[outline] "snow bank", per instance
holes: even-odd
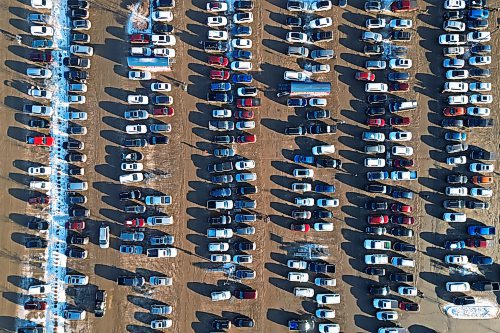
[[[468,320],[473,319],[475,320],[480,319],[493,319],[498,317],[500,309],[496,303],[486,299],[480,299],[476,300],[476,304],[472,305],[468,305],[462,306],[456,305],[449,303],[442,308],[443,312],[447,315],[453,318],[460,319]]]

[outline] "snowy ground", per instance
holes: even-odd
[[[134,34],[137,33],[142,33],[151,34],[152,32],[152,25],[151,14],[149,17],[145,17],[141,15],[137,12],[137,10],[140,4],[140,1],[134,5],[134,8],[130,15],[126,25],[126,31],[128,35]],[[148,22],[148,26],[146,29],[142,30],[138,29],[133,26],[133,22],[137,20],[139,21],[143,21],[143,20]],[[152,2],[150,5],[150,15],[152,12]]]
[[[498,304],[487,299],[477,299],[476,304],[472,305],[462,306],[458,306],[450,303],[444,306],[443,307],[443,312],[449,316],[458,319],[493,319],[498,317],[500,309],[499,310]]]

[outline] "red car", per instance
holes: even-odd
[[[215,80],[220,80],[224,81],[229,79],[230,75],[228,71],[222,70],[211,70],[210,73],[210,79]]]
[[[391,117],[389,120],[389,124],[392,126],[409,126],[411,121],[409,117]]]
[[[211,55],[213,56],[209,56],[208,60],[208,64],[211,65],[217,66],[226,67],[228,66],[229,62],[228,58],[221,56]]]
[[[393,162],[393,166],[397,168],[409,168],[414,167],[414,160],[400,159],[395,159]]]
[[[26,142],[27,144],[31,144],[37,146],[44,146],[49,147],[53,145],[54,143],[54,138],[50,137],[42,136],[37,136],[33,137],[31,136],[27,136],[26,138]]]
[[[310,231],[310,225],[308,224],[291,224],[290,228],[292,231],[296,231],[303,232],[305,233]]]
[[[412,206],[399,203],[393,203],[391,206],[391,211],[395,212],[399,212],[412,213],[413,209]]]
[[[27,302],[24,304],[24,309],[27,310],[46,310],[47,306],[47,302],[46,301],[36,300],[32,300]]]
[[[389,220],[389,217],[386,215],[372,215],[367,217],[369,218],[367,220],[369,225],[370,224],[376,225],[383,224],[387,224]]]
[[[419,304],[411,302],[399,302],[399,309],[403,311],[405,311],[418,312],[420,309]]]
[[[368,118],[366,122],[367,125],[373,127],[382,127],[386,124],[384,119],[378,118]]]
[[[407,225],[412,225],[416,222],[415,221],[413,217],[411,217],[403,215],[392,215],[390,218],[390,222],[394,224]]]
[[[53,59],[51,52],[52,51],[45,51],[43,52],[34,52],[30,54],[30,60],[34,62],[38,62],[47,63],[52,61]]]
[[[36,197],[33,197],[28,199],[28,204],[33,205],[44,205],[49,204],[50,200],[51,199],[47,196],[40,196]]]
[[[172,107],[164,107],[160,108],[154,108],[153,111],[153,116],[173,116],[174,114],[174,108]]]
[[[150,36],[147,34],[134,34],[130,35],[130,43],[137,44],[146,44],[150,42]]]
[[[402,92],[409,91],[409,84],[407,83],[390,83],[388,86],[388,90],[391,92]]]
[[[145,225],[145,220],[141,218],[134,218],[136,219],[126,220],[124,223],[125,226],[130,227],[144,227]]]
[[[369,72],[357,72],[355,75],[355,79],[361,81],[365,81],[372,82],[375,80],[375,76],[373,73]]]
[[[443,109],[443,115],[446,116],[461,116],[466,114],[466,109],[463,107],[447,107]]]
[[[489,245],[487,240],[478,238],[469,238],[465,240],[465,242],[467,247],[476,248],[487,248],[488,246]]]
[[[236,142],[242,144],[255,143],[256,141],[256,135],[241,135],[236,138]]]
[[[85,228],[85,222],[83,221],[70,221],[72,222],[67,222],[66,226],[68,230],[72,230],[77,231],[86,229]]]
[[[261,104],[260,98],[238,98],[237,100],[236,98],[236,103],[237,107],[242,108],[252,108],[259,107]]]
[[[250,120],[254,118],[254,112],[251,110],[238,110],[235,114],[235,118],[237,119],[241,119]]]

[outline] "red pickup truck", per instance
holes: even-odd
[[[400,1],[396,1],[391,4],[391,11],[394,12],[405,12],[414,11],[418,9],[417,2],[416,0],[398,0]]]
[[[51,137],[43,136],[37,136],[31,137],[33,136],[27,136],[26,139],[26,143],[38,146],[46,146],[48,147],[53,145],[54,141],[55,140]]]

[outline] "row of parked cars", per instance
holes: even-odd
[[[454,0],[444,2],[443,29],[445,33],[439,36],[439,44],[444,46],[444,58],[442,65],[445,70],[443,91],[448,105],[443,108],[441,126],[447,130],[444,139],[448,141],[445,150],[448,155],[445,162],[453,169],[446,177],[445,195],[449,198],[442,203],[446,210],[441,217],[444,221],[450,223],[466,223],[468,218],[463,209],[475,210],[479,213],[490,208],[490,203],[480,199],[493,197],[494,167],[495,154],[478,147],[469,147],[467,133],[463,129],[467,127],[472,130],[471,134],[477,131],[483,136],[489,135],[493,122],[489,105],[494,100],[491,94],[492,83],[487,81],[492,71],[488,68],[492,60],[492,46],[486,43],[492,39],[488,30],[489,10],[485,9],[486,1],[462,0]],[[473,265],[484,266],[493,264],[493,258],[479,253],[469,256],[460,251],[466,247],[483,248],[489,246],[487,238],[493,237],[496,233],[495,227],[486,225],[469,225],[466,230],[467,240],[447,241],[444,245],[445,249],[451,251],[443,257],[446,264],[457,267],[469,267]],[[471,283],[464,281],[446,282],[445,289],[454,295],[453,300],[454,305],[468,305],[475,304],[475,298],[466,294],[471,290]],[[481,291],[489,289],[481,284],[490,281],[481,281],[479,286],[474,284],[473,289]],[[469,195],[473,200],[464,200]]]
[[[254,20],[255,0],[230,1],[207,1],[206,10],[209,14],[206,19],[207,39],[203,44],[208,57],[207,64],[210,68],[209,77],[211,81],[207,98],[208,103],[221,105],[211,110],[211,119],[208,123],[208,129],[216,134],[212,142],[218,146],[211,152],[216,159],[215,163],[209,164],[207,170],[211,176],[211,182],[217,185],[209,191],[210,198],[206,204],[209,215],[207,219],[207,230],[209,261],[221,267],[231,267],[224,270],[228,278],[241,284],[247,283],[256,278],[256,271],[251,268],[254,259],[251,253],[257,249],[256,243],[250,240],[256,232],[256,224],[261,217],[256,211],[257,203],[254,197],[260,190],[253,184],[257,179],[255,160],[242,157],[238,152],[242,144],[256,143],[256,135],[251,133],[256,128],[255,113],[260,106],[259,89],[252,85],[253,77],[248,72],[252,70],[254,56],[251,24]],[[258,291],[242,284],[242,288],[231,291],[227,288],[211,292],[211,301],[225,301],[231,298],[252,300],[257,298]],[[211,324],[213,330],[228,330],[232,327],[245,327],[250,328],[256,325],[255,320],[248,316],[240,314],[231,319],[223,318],[213,320]],[[236,105],[236,109],[229,106]]]

